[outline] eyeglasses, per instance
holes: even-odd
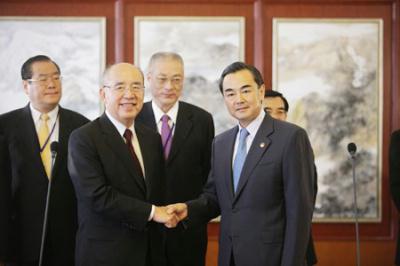
[[[35,82],[39,84],[40,85],[46,85],[50,83],[50,81],[52,81],[56,83],[58,83],[62,81],[62,76],[60,75],[51,75],[47,76],[41,76],[37,79],[27,79],[27,81],[32,83]]]
[[[135,84],[129,85],[129,86],[121,84],[122,85],[103,85],[103,87],[108,88],[110,88],[113,92],[121,94],[125,93],[128,89],[129,92],[137,93],[135,92],[142,92],[144,88],[144,86],[143,85]]]

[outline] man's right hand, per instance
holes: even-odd
[[[173,204],[166,206],[168,215],[169,214],[173,214],[174,213],[177,217],[179,222],[188,217],[188,211],[187,204],[183,203],[175,203],[177,204]]]
[[[171,228],[176,227],[176,226],[180,220],[179,220],[177,215],[174,213],[168,213],[166,207],[163,207],[155,206],[154,216],[153,217],[153,221],[158,222],[156,223],[161,223],[165,224],[166,227]]]

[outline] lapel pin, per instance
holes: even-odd
[[[260,144],[260,148],[264,148],[265,147],[265,143],[263,142],[261,143]]]

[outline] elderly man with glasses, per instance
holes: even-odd
[[[68,166],[78,199],[78,212],[79,228],[77,236],[76,259],[76,265],[87,266],[107,265],[114,266],[122,265],[155,266],[164,265],[162,225],[157,223],[165,223],[169,226],[175,226],[176,222],[175,215],[166,214],[166,208],[162,206],[164,202],[165,180],[163,176],[163,158],[160,135],[134,121],[142,108],[144,94],[143,75],[140,69],[128,63],[120,63],[107,68],[103,76],[103,83],[100,94],[105,106],[105,113],[97,119],[72,133],[69,144]]]

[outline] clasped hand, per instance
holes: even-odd
[[[187,209],[187,205],[183,203],[175,203],[177,204],[173,204],[166,206],[164,206],[160,207],[156,206],[153,218],[154,221],[159,223],[163,223],[166,227],[171,228],[172,228],[176,227],[178,223],[187,217],[188,213]]]

